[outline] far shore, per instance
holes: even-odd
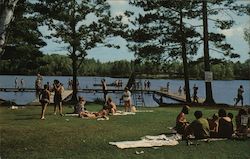
[[[141,74],[135,77],[138,79],[160,79],[173,80],[177,79],[178,80],[184,80],[184,77],[174,76],[170,76],[163,74],[151,75],[153,74]],[[78,75],[78,77],[103,77],[120,78],[128,78],[131,76],[125,76],[127,75],[122,76],[118,75],[102,76],[88,75]],[[244,77],[240,78],[228,79],[212,79],[215,80],[229,81],[236,80],[250,80],[250,78]],[[32,74],[0,74],[1,77],[1,75],[12,76],[36,76],[36,74],[30,75]],[[42,74],[42,76],[59,76],[66,77],[70,77],[73,75],[46,75]],[[203,80],[205,79],[199,78],[189,78],[189,80]]]

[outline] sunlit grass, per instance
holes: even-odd
[[[141,108],[141,110],[153,110],[153,112],[139,112],[135,115],[119,116],[110,116],[110,119],[106,121],[99,121],[92,119],[83,119],[75,117],[64,117],[52,115],[53,107],[49,106],[45,116],[46,120],[39,120],[41,108],[33,106],[22,109],[11,110],[6,107],[0,107],[0,114],[1,140],[1,158],[32,158],[62,158],[66,159],[71,158],[90,158],[97,159],[101,158],[110,159],[124,158],[128,159],[133,158],[143,158],[154,159],[169,158],[173,159],[178,158],[182,159],[185,158],[221,158],[242,158],[246,159],[250,158],[250,140],[242,141],[229,140],[225,141],[220,141],[207,143],[203,142],[198,146],[187,146],[184,141],[178,145],[173,147],[167,146],[156,149],[152,148],[137,148],[121,150],[114,146],[107,144],[112,141],[137,140],[146,135],[157,135],[168,132],[168,127],[174,126],[176,115],[180,112],[181,107],[157,108]],[[190,121],[194,119],[193,114],[195,110],[202,110],[206,117],[210,117],[213,113],[217,112],[217,109],[211,108],[204,108],[194,107],[187,117]],[[86,106],[89,111],[97,111],[103,107],[100,105],[90,104]],[[64,112],[69,113],[73,111],[70,107],[64,105]],[[134,151],[140,151],[143,150],[143,154],[137,155]],[[236,116],[237,110],[230,110]],[[119,110],[124,110],[120,106]]]

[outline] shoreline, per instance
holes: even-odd
[[[159,75],[154,75],[140,74],[142,75],[138,75],[137,79],[156,79],[173,80],[184,80],[184,78],[182,77],[170,77],[166,75],[158,74]],[[129,78],[129,76],[112,75],[108,76],[103,76],[87,75],[79,75],[76,77],[102,77],[106,78],[104,77],[117,78]],[[249,79],[247,78],[235,78],[233,79],[214,79],[212,80],[225,81],[242,80],[250,80],[250,77]],[[37,76],[34,74],[35,75],[19,74],[0,74],[0,76]],[[45,76],[59,76],[66,77],[70,77],[73,75],[42,75]],[[189,78],[189,80],[203,80],[205,79],[199,78]]]

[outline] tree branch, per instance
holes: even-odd
[[[224,54],[226,52],[221,51],[211,48],[209,48],[209,49],[219,53],[223,53]]]

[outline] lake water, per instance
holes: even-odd
[[[216,80],[212,82],[213,95],[215,102],[220,103],[224,103],[232,105],[234,104],[234,99],[237,95],[237,90],[240,85],[243,85],[245,91],[243,95],[244,99],[244,105],[250,105],[250,80],[230,80],[228,81]],[[21,86],[20,82],[22,78],[24,82],[24,88],[34,88],[34,84],[37,76],[26,76],[0,75],[0,88],[15,88],[15,79],[18,78],[18,85]],[[34,100],[36,96],[34,92],[0,92],[0,99],[8,100],[16,102],[18,104],[26,104]],[[177,92],[179,87],[184,85],[184,80],[176,80],[154,79],[148,79],[151,83],[151,89],[158,90],[162,87],[166,87],[167,82],[171,83],[170,84],[170,92]],[[105,78],[107,83],[113,83],[118,78],[102,77],[78,77],[79,84],[80,88],[100,88],[100,86],[95,87],[94,84],[100,84],[101,79]],[[67,90],[68,84],[68,80],[73,78],[70,76],[43,76],[43,82],[44,84],[48,82],[52,84],[55,79],[57,79],[62,83]],[[192,93],[192,88],[195,83],[199,87],[198,92],[198,96],[201,98],[205,98],[205,84],[203,80],[190,80],[191,95]],[[103,98],[103,93],[78,93],[85,97],[89,101],[93,101],[97,98]],[[152,94],[144,94],[144,98],[146,106],[157,106],[152,97]],[[119,105],[119,99],[122,95],[121,93],[113,94],[110,93],[109,96],[111,96],[114,101]],[[120,78],[118,79],[123,81],[123,86],[127,84],[128,78]],[[168,99],[164,98],[164,102],[173,103],[175,101]],[[142,83],[146,80],[145,79],[141,79]]]

